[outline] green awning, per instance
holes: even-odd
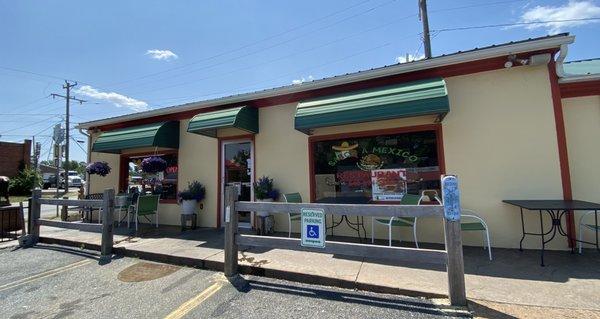
[[[198,114],[191,119],[188,126],[188,132],[204,135],[211,137],[217,137],[217,129],[228,128],[237,128],[252,133],[258,133],[259,129],[258,120],[258,111],[256,108],[244,106],[234,108]]]
[[[295,128],[305,133],[314,128],[390,119],[435,114],[443,116],[449,112],[449,102],[445,82],[442,78],[435,78],[396,85],[332,96],[299,103],[295,117]]]
[[[113,153],[121,153],[122,150],[146,147],[154,147],[179,148],[179,121],[170,121],[168,122],[162,122],[104,132],[98,138],[93,144],[92,151],[96,152]]]

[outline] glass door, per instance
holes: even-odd
[[[227,141],[222,143],[222,161],[221,166],[222,178],[221,203],[224,203],[225,186],[234,186],[237,191],[237,198],[241,201],[251,201],[253,197],[253,189],[252,184],[254,180],[253,167],[253,146],[251,141],[247,140],[241,141]],[[250,228],[253,223],[253,217],[251,212],[239,212],[238,219],[240,227],[245,227]],[[222,222],[224,225],[224,213],[222,213]],[[224,212],[224,207],[221,207],[221,212]]]

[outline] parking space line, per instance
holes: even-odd
[[[201,293],[189,300],[184,303],[164,318],[167,319],[178,319],[182,318],[191,311],[218,291],[224,286],[225,282],[223,281],[218,281],[213,284],[201,292]]]
[[[80,261],[64,266],[60,267],[50,270],[28,277],[0,286],[0,292],[6,290],[14,288],[34,281],[52,276],[73,269],[92,263],[92,260],[87,259]]]

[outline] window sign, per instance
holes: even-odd
[[[301,208],[301,246],[305,247],[324,248],[325,246],[325,212],[321,209],[315,209]]]
[[[372,193],[372,201],[401,201],[407,190],[407,186],[406,179],[407,181],[406,169],[380,169],[371,171]]]
[[[333,202],[357,202],[360,197],[366,203],[370,201],[398,201],[406,194],[419,195],[422,190],[440,190],[440,179],[441,173],[438,150],[438,137],[436,131],[431,130],[378,135],[352,136],[312,142],[312,159],[314,175],[312,179],[314,192],[316,201]],[[399,179],[397,184],[389,182],[392,177]],[[384,174],[379,178],[373,174]]]

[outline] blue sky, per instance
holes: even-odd
[[[0,1],[0,36],[2,40],[0,55],[0,141],[18,141],[36,133],[42,143],[42,159],[49,158],[51,126],[62,119],[57,114],[64,113],[64,101],[47,97],[51,93],[64,94],[62,79],[77,80],[74,96],[90,101],[82,105],[71,104],[74,123],[283,85],[397,63],[399,56],[421,56],[423,52],[420,39],[421,24],[417,16],[417,0],[273,1],[101,1]],[[577,36],[575,44],[570,47],[568,60],[600,57],[597,38],[600,24],[595,21],[458,31],[435,32],[443,28],[592,17],[600,17],[600,4],[597,0],[583,1],[428,0],[433,55],[437,55],[558,32],[570,32]],[[72,146],[72,159],[85,160],[84,145]],[[73,131],[76,139],[83,139],[77,132]]]

